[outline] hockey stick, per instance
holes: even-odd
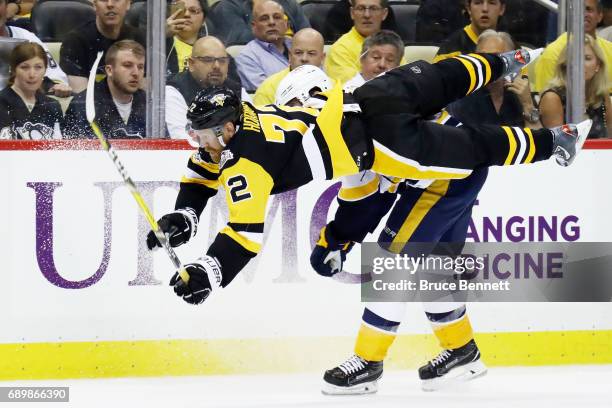
[[[168,255],[184,283],[189,282],[189,275],[171,246],[166,236],[160,228],[143,198],[123,165],[115,151],[108,140],[103,134],[95,121],[94,88],[97,68],[103,54],[103,52],[98,52],[97,57],[92,67],[89,75],[86,96],[86,113],[87,119],[94,133],[112,160],[116,168],[151,227],[156,237]]]

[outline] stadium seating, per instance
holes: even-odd
[[[137,2],[133,2],[125,17],[125,23],[129,25],[137,28],[146,29],[147,15],[147,1],[139,1]]]
[[[92,4],[86,0],[47,0],[36,3],[32,10],[31,17],[32,26],[35,33],[43,42],[62,42],[67,34],[79,25],[88,21],[95,19],[95,12]]]
[[[424,60],[431,63],[439,48],[438,46],[416,45],[409,45],[405,47],[404,56],[406,63],[410,63],[419,60]]]

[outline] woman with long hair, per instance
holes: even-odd
[[[15,47],[10,56],[10,75],[8,85],[0,93],[0,139],[32,139],[36,140],[57,138],[61,138],[60,125],[63,117],[60,103],[45,95],[41,89],[47,68],[47,56],[44,50],[38,43],[25,42]]]
[[[612,106],[610,102],[606,63],[605,56],[594,38],[586,34],[584,50],[585,58],[584,65],[586,117],[592,118],[593,122],[588,138],[603,138],[612,137]],[[567,61],[567,46],[560,56],[555,69],[556,73],[546,90],[542,92],[539,106],[542,124],[546,127],[553,127],[562,125],[566,120],[566,102],[567,80],[566,71],[568,60]]]

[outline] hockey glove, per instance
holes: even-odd
[[[158,224],[161,230],[168,236],[169,242],[171,247],[177,247],[189,241],[196,234],[197,230],[198,218],[194,210],[190,208],[181,209],[165,215],[158,220]],[[149,250],[153,249],[161,246],[153,231],[149,231],[146,242]]]
[[[189,281],[186,285],[177,272],[173,276],[170,281],[170,285],[173,286],[174,291],[177,296],[182,297],[185,302],[196,305],[202,303],[208,297],[212,290],[220,288],[222,278],[221,267],[215,257],[205,256],[192,263],[185,265],[185,269],[189,275]]]
[[[343,264],[346,259],[346,255],[352,248],[355,242],[351,241],[343,241],[336,239],[328,225],[323,228],[320,233],[320,237],[311,254],[310,261],[313,268],[320,276],[330,277],[343,270]]]

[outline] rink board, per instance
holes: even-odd
[[[1,287],[0,379],[59,378],[275,372],[321,370],[350,355],[362,312],[358,286],[327,280],[316,275],[307,263],[315,232],[335,210],[335,182],[312,183],[299,191],[279,195],[269,204],[265,247],[254,263],[227,288],[196,308],[176,299],[167,283],[173,269],[163,253],[148,254],[142,243],[148,227],[107,156],[93,143],[83,143],[77,148],[56,142],[53,147],[61,150],[46,150],[47,145],[10,143],[0,150],[0,170],[5,176],[0,181],[0,213],[7,215],[1,240],[3,281]],[[564,170],[550,162],[510,169],[493,169],[474,211],[473,222],[477,239],[527,240],[528,231],[536,231],[542,223],[557,225],[553,239],[610,242],[612,225],[608,203],[612,202],[612,150],[593,149],[585,151],[572,167]],[[612,318],[610,303],[574,304],[490,304],[470,304],[470,315],[487,363],[494,365],[612,363]],[[118,144],[120,157],[157,216],[172,209],[179,180],[190,151],[178,142],[159,142],[152,145]],[[420,304],[410,304],[388,362],[390,367],[413,368],[438,351]],[[184,262],[199,257],[226,219],[226,210],[219,194],[205,211],[195,241],[177,250]],[[501,222],[505,227],[501,237],[487,236],[480,230],[485,220]],[[357,252],[346,267],[350,270],[359,268]]]

